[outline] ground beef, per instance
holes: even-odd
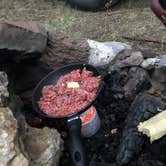
[[[93,72],[89,71],[85,68],[81,71],[80,69],[74,70],[68,74],[65,75],[60,77],[56,85],[47,85],[43,87],[42,92],[42,98],[41,96],[39,103],[38,101],[39,107],[40,109],[47,114],[53,116],[65,116],[76,112],[80,110],[85,107],[88,103],[92,101],[96,95],[99,86],[100,80],[100,76],[97,77],[93,76]],[[79,84],[79,87],[75,88],[69,88],[67,85],[72,82],[75,82]]]

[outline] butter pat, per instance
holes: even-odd
[[[150,139],[151,143],[156,140],[164,136],[165,134],[166,136],[166,111],[162,111],[162,112],[158,114],[146,121],[139,124],[138,127],[138,131],[144,133],[142,134],[146,134],[149,138],[150,136]]]
[[[80,87],[78,82],[68,82],[67,85],[68,88],[79,88]]]

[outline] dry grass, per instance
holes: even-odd
[[[90,38],[98,40],[112,40],[128,42],[126,40],[122,39],[121,35],[131,36],[135,36],[141,38],[151,39],[161,41],[166,41],[166,29],[158,20],[153,14],[149,8],[148,1],[142,0],[136,0],[138,1],[130,0],[122,0],[120,4],[114,8],[109,10],[95,13],[91,12],[83,12],[75,9],[71,9],[64,1],[52,0],[1,0],[0,5],[0,20],[32,20],[39,21],[45,24],[47,29],[62,31],[70,35],[83,38]],[[141,49],[147,49],[158,53],[162,53],[166,50],[166,46],[157,44],[150,43],[136,42],[129,42],[135,47]]]

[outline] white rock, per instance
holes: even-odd
[[[140,66],[143,68],[148,69],[149,69],[153,68],[159,64],[160,60],[160,59],[156,57],[157,58],[149,58],[144,60]]]
[[[1,106],[0,111],[0,166],[8,166],[6,165],[15,166],[27,166],[29,165],[28,161],[20,151],[19,148],[18,141],[17,137],[18,137],[17,127],[17,122],[14,117],[11,110],[8,108],[2,108]]]
[[[89,38],[87,41],[89,45],[90,49],[90,53],[88,61],[89,64],[96,66],[101,66],[109,64],[116,56],[117,54],[125,49],[129,49],[132,48],[128,45],[124,43],[118,42],[98,42],[93,40],[89,40]]]
[[[166,67],[166,55],[161,55],[154,58],[151,58],[145,59],[141,65],[141,67],[146,68],[144,69],[149,69],[157,67],[157,68]]]

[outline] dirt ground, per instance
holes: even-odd
[[[162,54],[166,52],[166,45],[162,44],[157,44],[145,42],[128,41],[128,40],[122,38],[122,36],[136,37],[137,38],[166,42],[166,29],[154,15],[150,9],[149,10],[148,0],[123,0],[116,6],[106,11],[94,12],[85,12],[73,9],[62,0],[0,0],[0,20],[30,20],[39,21],[45,24],[45,27],[50,30],[62,31],[70,35],[74,36],[78,38],[89,38],[101,41],[118,41],[127,42],[131,44],[134,48],[140,49],[149,50],[153,52]]]

